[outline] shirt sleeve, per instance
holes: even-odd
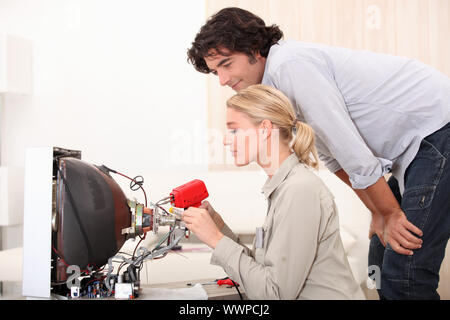
[[[303,188],[300,193],[297,188],[293,187],[286,190],[284,194],[279,196],[274,204],[275,206],[274,219],[269,230],[265,230],[264,237],[268,237],[265,248],[256,249],[255,254],[264,254],[264,264],[260,264],[252,257],[246,254],[244,248],[227,237],[221,239],[213,252],[211,263],[222,266],[228,275],[243,286],[247,296],[251,299],[294,299],[298,298],[307,278],[314,261],[317,250],[321,215],[320,197],[314,188]]]
[[[224,224],[221,230],[220,230],[222,234],[223,234],[229,238],[236,242],[239,242],[239,238],[229,227],[225,222]]]
[[[329,170],[333,173],[334,173],[342,168],[335,158],[334,159],[326,146],[322,141],[319,136],[315,135],[315,143],[318,153],[319,158]]]
[[[224,223],[224,225],[221,230],[220,230],[223,235],[242,246],[247,254],[249,255],[253,255],[252,254],[251,250],[247,247],[246,247],[244,243],[242,243],[238,235],[237,235],[230,229],[228,225]]]
[[[378,179],[391,170],[392,162],[374,155],[361,136],[350,116],[343,97],[334,80],[334,76],[324,60],[312,61],[305,59],[295,59],[283,63],[276,68],[267,79],[275,87],[281,90],[293,102],[295,107],[300,109],[306,121],[314,130],[317,137],[327,148],[327,152],[323,152],[323,148],[317,147],[327,167],[334,172],[342,168],[348,173],[353,189],[364,189],[374,184]]]

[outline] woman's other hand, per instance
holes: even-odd
[[[224,224],[224,222],[220,215],[220,213],[219,215],[208,201],[203,201],[199,208],[206,209],[215,223],[219,230],[220,230],[223,228]]]
[[[182,219],[185,223],[187,228],[196,235],[199,239],[210,247],[214,249],[223,236],[212,217],[207,209],[203,208],[190,207],[183,212]]]

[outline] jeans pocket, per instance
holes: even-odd
[[[419,187],[412,189],[406,191],[403,196],[401,206],[404,211],[418,210],[422,210],[427,208],[431,205],[436,187],[432,185],[430,186],[425,186]]]
[[[425,139],[422,140],[422,142],[426,147],[426,148],[430,149],[429,153],[433,154],[433,156],[437,156],[439,158],[446,158],[444,154],[433,144],[433,141],[428,141],[426,137]],[[445,152],[445,149],[442,151]],[[445,141],[447,140],[446,138]],[[440,142],[439,140],[438,142]]]
[[[422,192],[434,192],[435,186],[437,186],[439,182],[447,160],[443,155],[430,141],[422,140],[419,151],[414,159],[408,167],[405,173],[405,190],[403,196],[404,197],[409,194],[413,196],[418,196]],[[421,208],[427,199],[420,198]]]

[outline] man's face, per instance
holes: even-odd
[[[219,81],[222,86],[226,85],[230,87],[235,91],[238,91],[252,85],[261,83],[263,77],[265,66],[266,58],[262,57],[259,53],[255,54],[253,58],[248,57],[246,54],[238,52],[232,53],[229,56],[229,51],[225,49],[221,49],[221,52],[227,55],[222,55],[212,48],[209,53],[210,55],[204,58],[206,63],[211,72],[219,77]]]

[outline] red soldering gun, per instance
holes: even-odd
[[[156,207],[170,202],[175,208],[170,208],[169,212],[173,212],[172,210],[178,208],[181,212],[174,211],[180,215],[183,210],[192,207],[199,207],[202,201],[209,196],[207,189],[203,181],[196,179],[173,189],[170,196],[159,201]],[[135,236],[142,233],[141,230],[145,233],[151,230],[156,232],[159,226],[177,224],[176,220],[169,220],[166,216],[162,216],[158,213],[157,209],[144,207],[140,204],[136,205],[144,208],[143,209],[141,214],[139,210],[137,215],[132,215],[132,224],[131,231],[124,231]],[[137,227],[138,233],[133,232]]]
[[[203,181],[196,179],[189,182],[178,187],[173,189],[170,195],[171,199],[171,204],[175,207],[187,209],[189,207],[199,207],[202,201],[209,196],[208,192],[205,185]]]

